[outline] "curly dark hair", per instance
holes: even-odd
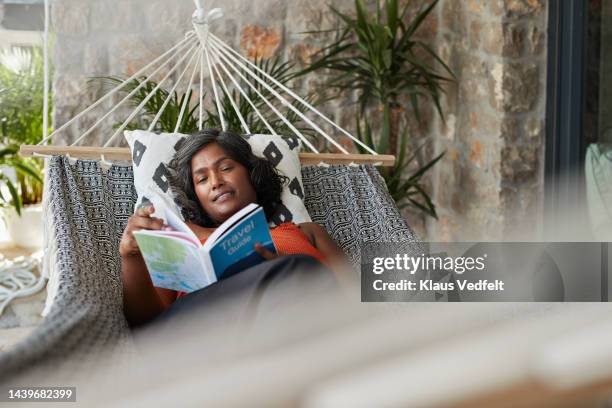
[[[169,165],[169,182],[176,204],[180,207],[185,220],[206,227],[213,227],[215,224],[202,207],[196,195],[192,176],[191,161],[193,156],[203,148],[212,143],[217,143],[230,158],[244,166],[250,175],[250,180],[255,190],[258,204],[263,207],[265,215],[268,220],[273,216],[280,202],[282,188],[288,178],[280,174],[277,170],[268,160],[260,158],[254,155],[248,142],[240,135],[227,131],[220,131],[216,129],[206,129],[180,140],[175,147],[176,152]]]

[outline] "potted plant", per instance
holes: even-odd
[[[376,13],[371,13],[362,0],[355,0],[355,15],[349,15],[331,7],[332,12],[339,18],[340,25],[339,29],[314,32],[320,34],[333,32],[337,35],[334,41],[314,56],[314,61],[299,74],[303,75],[316,71],[329,72],[327,87],[339,90],[356,91],[359,107],[356,120],[356,135],[363,142],[381,154],[391,154],[396,156],[395,167],[380,169],[389,191],[399,208],[409,206],[414,207],[437,219],[435,207],[423,185],[422,178],[440,159],[443,153],[424,164],[418,163],[419,148],[409,154],[408,134],[405,112],[412,112],[420,122],[420,99],[428,98],[441,116],[440,98],[443,93],[443,83],[454,80],[453,73],[427,44],[419,39],[416,33],[437,4],[437,0],[427,4],[411,16],[410,8],[415,2],[407,2],[401,10],[397,0],[375,1]],[[373,130],[372,120],[368,121],[367,116],[374,110],[382,111],[382,119]],[[434,67],[432,63],[437,62],[444,73]],[[356,145],[358,150],[364,154],[364,149]]]
[[[36,158],[21,158],[18,153],[20,144],[36,144],[42,139],[43,129],[43,109],[44,91],[42,51],[38,48],[14,48],[0,52],[0,207],[3,207],[4,218],[9,234],[16,245],[26,247],[41,247],[43,237],[42,210],[41,206],[43,186],[43,162]]]

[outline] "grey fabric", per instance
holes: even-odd
[[[313,306],[312,302],[317,302],[322,292],[331,294],[339,288],[332,272],[315,259],[305,255],[288,255],[260,263],[228,278],[179,298],[171,307],[159,316],[144,329],[162,330],[166,329],[170,330],[185,319],[184,324],[191,325],[195,316],[201,319],[207,319],[207,323],[216,322],[220,325],[233,325],[238,330],[240,325],[249,324],[256,324],[258,320],[264,321],[273,314],[290,318],[288,314],[296,304]],[[224,313],[217,313],[221,308]],[[299,299],[294,295],[300,293]]]
[[[58,291],[52,308],[42,323],[29,338],[10,351],[0,355],[0,383],[6,383],[31,366],[47,365],[59,368],[70,364],[78,368],[78,362],[97,354],[104,348],[120,361],[133,350],[130,333],[122,311],[122,294],[118,245],[127,220],[132,213],[137,198],[133,185],[132,167],[114,165],[106,172],[95,161],[77,161],[74,165],[65,157],[55,157],[50,160],[47,179],[49,195],[47,200],[52,216],[53,233],[55,241],[54,265],[58,278]],[[364,242],[419,242],[401,217],[388,193],[381,177],[373,167],[367,166],[354,167],[334,166],[327,168],[312,166],[303,168],[305,204],[313,220],[324,227],[349,256],[355,265],[359,265],[359,243]]]
[[[126,222],[132,212],[136,196],[133,186],[132,167],[113,166],[108,172],[102,171],[98,162],[80,161],[73,165],[64,157],[55,157],[49,162],[47,179],[49,195],[46,199],[51,211],[55,249],[56,268],[59,282],[57,294],[52,308],[34,332],[24,341],[8,352],[0,354],[0,383],[8,382],[24,369],[35,364],[57,367],[58,371],[77,372],[79,362],[103,349],[116,349],[118,359],[125,352],[129,352],[131,343],[128,327],[122,312],[122,294],[118,243]],[[68,365],[75,368],[70,370],[60,370]]]
[[[336,165],[327,167],[313,166],[303,166],[302,171],[306,207],[313,221],[323,226],[348,256],[357,271],[360,264],[360,244],[368,242],[380,243],[389,242],[397,242],[410,243],[420,248],[421,242],[404,220],[389,194],[383,179],[375,168],[369,165],[351,166]]]

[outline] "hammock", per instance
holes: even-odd
[[[45,366],[69,369],[62,372],[80,373],[80,368],[91,367],[91,359],[81,367],[80,363],[104,350],[110,350],[119,361],[131,353],[132,347],[130,333],[122,311],[121,261],[118,251],[119,241],[127,220],[132,213],[137,198],[133,183],[132,166],[113,165],[107,172],[95,161],[78,160],[74,163],[66,157],[56,156],[50,160],[46,180],[46,205],[48,230],[47,269],[50,291],[56,293],[48,299],[47,314],[38,328],[24,341],[0,356],[0,384],[13,380],[20,373],[26,378],[29,368]],[[346,253],[355,267],[360,266],[360,244],[364,242],[413,242],[417,251],[421,244],[402,218],[377,171],[371,166],[304,166],[302,171],[307,209],[313,220],[323,226]]]
[[[412,242],[420,252],[421,245],[396,208],[375,165],[393,166],[395,157],[379,154],[336,124],[304,100],[229,47],[209,31],[209,24],[222,15],[218,8],[206,13],[197,0],[198,8],[193,16],[194,31],[187,33],[185,38],[72,119],[47,136],[37,146],[21,146],[21,154],[48,157],[45,185],[46,243],[43,272],[49,279],[49,293],[43,321],[26,340],[0,356],[0,383],[9,381],[14,375],[27,373],[32,366],[78,367],[84,356],[91,356],[103,349],[110,349],[119,360],[132,349],[130,333],[122,311],[121,263],[118,250],[120,238],[137,198],[134,187],[132,167],[123,163],[109,163],[109,160],[131,161],[130,149],[118,147],[123,131],[142,109],[147,99],[133,110],[102,146],[85,146],[86,141],[105,120],[113,119],[114,113],[159,72],[168,72],[146,98],[150,98],[174,74],[179,75],[168,94],[173,94],[183,78],[189,78],[187,88],[192,89],[198,72],[201,99],[207,78],[223,130],[227,129],[227,114],[221,106],[222,95],[227,95],[245,133],[251,133],[247,122],[231,97],[233,89],[245,97],[257,116],[273,136],[278,133],[240,86],[238,78],[262,98],[255,83],[273,95],[274,101],[263,100],[263,104],[312,152],[300,154],[306,207],[313,221],[321,225],[346,253],[356,269],[360,263],[360,244],[367,242]],[[129,82],[146,74],[146,79],[76,139],[71,146],[46,145],[53,138],[122,90]],[[299,118],[332,145],[340,153],[320,153],[305,135],[284,116],[280,107]],[[352,140],[370,154],[352,154],[311,119],[310,115]],[[177,122],[176,132],[189,105],[186,97]],[[153,129],[168,103],[168,98],[148,128]],[[203,122],[203,101],[199,100],[199,129]],[[80,370],[63,370],[76,373]]]

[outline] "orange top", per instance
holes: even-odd
[[[270,230],[273,242],[278,252],[283,255],[300,254],[310,255],[322,263],[327,265],[327,262],[325,258],[317,248],[312,245],[309,239],[299,226],[293,223],[284,223]]]
[[[283,255],[300,254],[310,255],[327,266],[327,262],[325,258],[317,248],[312,245],[309,239],[299,226],[293,223],[284,223],[270,230],[271,236],[278,253]],[[183,296],[186,292],[177,292],[177,298]],[[200,241],[203,243],[207,240],[205,238]]]

